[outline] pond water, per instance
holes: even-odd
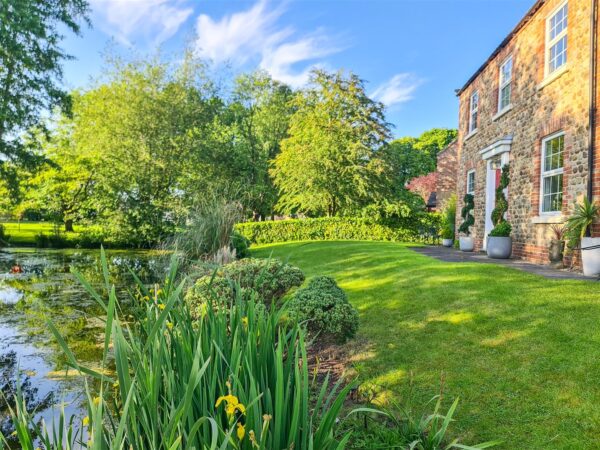
[[[83,404],[83,378],[66,369],[64,355],[57,345],[47,326],[47,321],[51,320],[58,328],[79,361],[88,367],[97,367],[102,351],[102,309],[87,293],[71,272],[71,268],[79,271],[93,286],[102,287],[100,252],[89,250],[59,250],[5,249],[0,251],[0,386],[4,395],[12,396],[17,382],[21,385],[30,410],[35,409],[38,417],[44,418],[48,424],[58,415],[59,408],[63,406],[67,415],[76,414]],[[110,270],[111,283],[115,284],[125,308],[134,284],[128,269],[132,269],[146,283],[154,282],[160,276],[162,259],[156,252],[125,251],[106,252]],[[0,429],[5,435],[11,431],[6,404],[0,395]],[[14,267],[20,267],[22,273],[10,273],[17,271]]]

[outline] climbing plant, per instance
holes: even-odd
[[[470,235],[470,227],[474,225],[474,216],[470,213],[474,208],[474,196],[471,194],[466,194],[463,199],[464,205],[461,211],[461,216],[463,221],[459,228],[459,232],[461,232],[468,236]]]

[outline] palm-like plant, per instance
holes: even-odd
[[[584,237],[591,236],[591,226],[593,222],[600,214],[600,206],[591,202],[588,198],[584,198],[583,202],[576,204],[574,211],[570,218],[567,220],[566,229],[566,233],[568,237],[569,247],[574,248],[580,241]]]

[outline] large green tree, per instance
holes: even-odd
[[[302,212],[314,215],[325,214],[329,216],[348,213],[385,196],[390,187],[391,164],[388,160],[388,153],[384,149],[390,134],[389,126],[384,117],[384,105],[369,98],[365,90],[364,83],[356,74],[333,73],[317,70],[312,73],[309,87],[297,93],[292,103],[295,110],[290,121],[289,137],[283,140],[281,152],[275,159],[271,172],[276,185],[280,189],[279,209],[284,213]]]
[[[44,111],[48,111],[57,106],[68,108],[69,98],[66,92],[61,89],[62,63],[69,57],[60,46],[65,31],[80,33],[80,23],[87,21],[88,5],[87,0],[0,0],[0,176],[8,186],[14,187],[19,165],[30,163],[36,161],[36,153],[29,150],[21,135],[34,126],[40,126],[40,117]]]
[[[196,196],[200,196],[209,186],[232,179],[232,171],[237,158],[228,151],[232,140],[219,119],[224,103],[216,97],[211,83],[205,79],[203,65],[188,54],[183,62],[175,66],[156,60],[148,61],[116,62],[101,84],[84,93],[74,109],[72,138],[80,151],[95,156],[95,171],[94,202],[100,213],[98,219],[112,234],[139,246],[152,245],[173,232],[176,225],[184,220]]]
[[[260,71],[254,73],[241,75],[236,81],[231,108],[235,118],[232,124],[235,128],[237,153],[244,162],[240,174],[243,181],[244,204],[252,213],[254,220],[272,215],[278,198],[277,191],[268,172],[270,162],[279,154],[282,142],[288,135],[289,122],[293,109],[290,101],[294,95],[290,87],[274,80],[266,72]]]
[[[83,219],[90,212],[97,212],[92,197],[97,178],[98,164],[98,155],[85,150],[78,147],[72,136],[73,130],[73,123],[69,118],[62,116],[58,120],[49,136],[39,136],[46,161],[27,180],[23,188],[25,199],[19,206],[21,210],[28,209],[43,211],[45,215],[56,221],[64,223],[64,230],[68,232],[73,231],[74,222]]]
[[[390,144],[390,150],[395,169],[396,183],[402,187],[413,178],[433,172],[437,166],[437,155],[442,150],[457,137],[457,129],[434,128],[423,133],[418,137],[405,137],[394,140]]]

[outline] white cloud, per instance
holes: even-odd
[[[182,24],[186,21],[193,12],[193,8],[186,5],[186,0],[92,0],[91,4],[100,28],[105,32],[113,36],[121,42],[130,46],[134,38],[141,38],[155,45],[162,43],[177,33]]]
[[[321,30],[299,36],[293,28],[278,25],[278,21],[285,11],[283,4],[275,7],[267,0],[258,0],[250,9],[227,15],[219,20],[215,20],[207,15],[201,14],[197,20],[196,30],[197,34],[196,49],[199,55],[209,58],[218,63],[228,61],[238,66],[251,62],[268,71],[274,78],[296,87],[305,84],[311,69],[320,65],[317,60],[340,50],[325,33]],[[302,68],[296,67],[303,64]]]
[[[400,73],[395,75],[387,81],[381,84],[372,92],[371,97],[375,100],[382,102],[388,107],[406,102],[412,99],[414,93],[422,81],[413,74],[409,73]]]

